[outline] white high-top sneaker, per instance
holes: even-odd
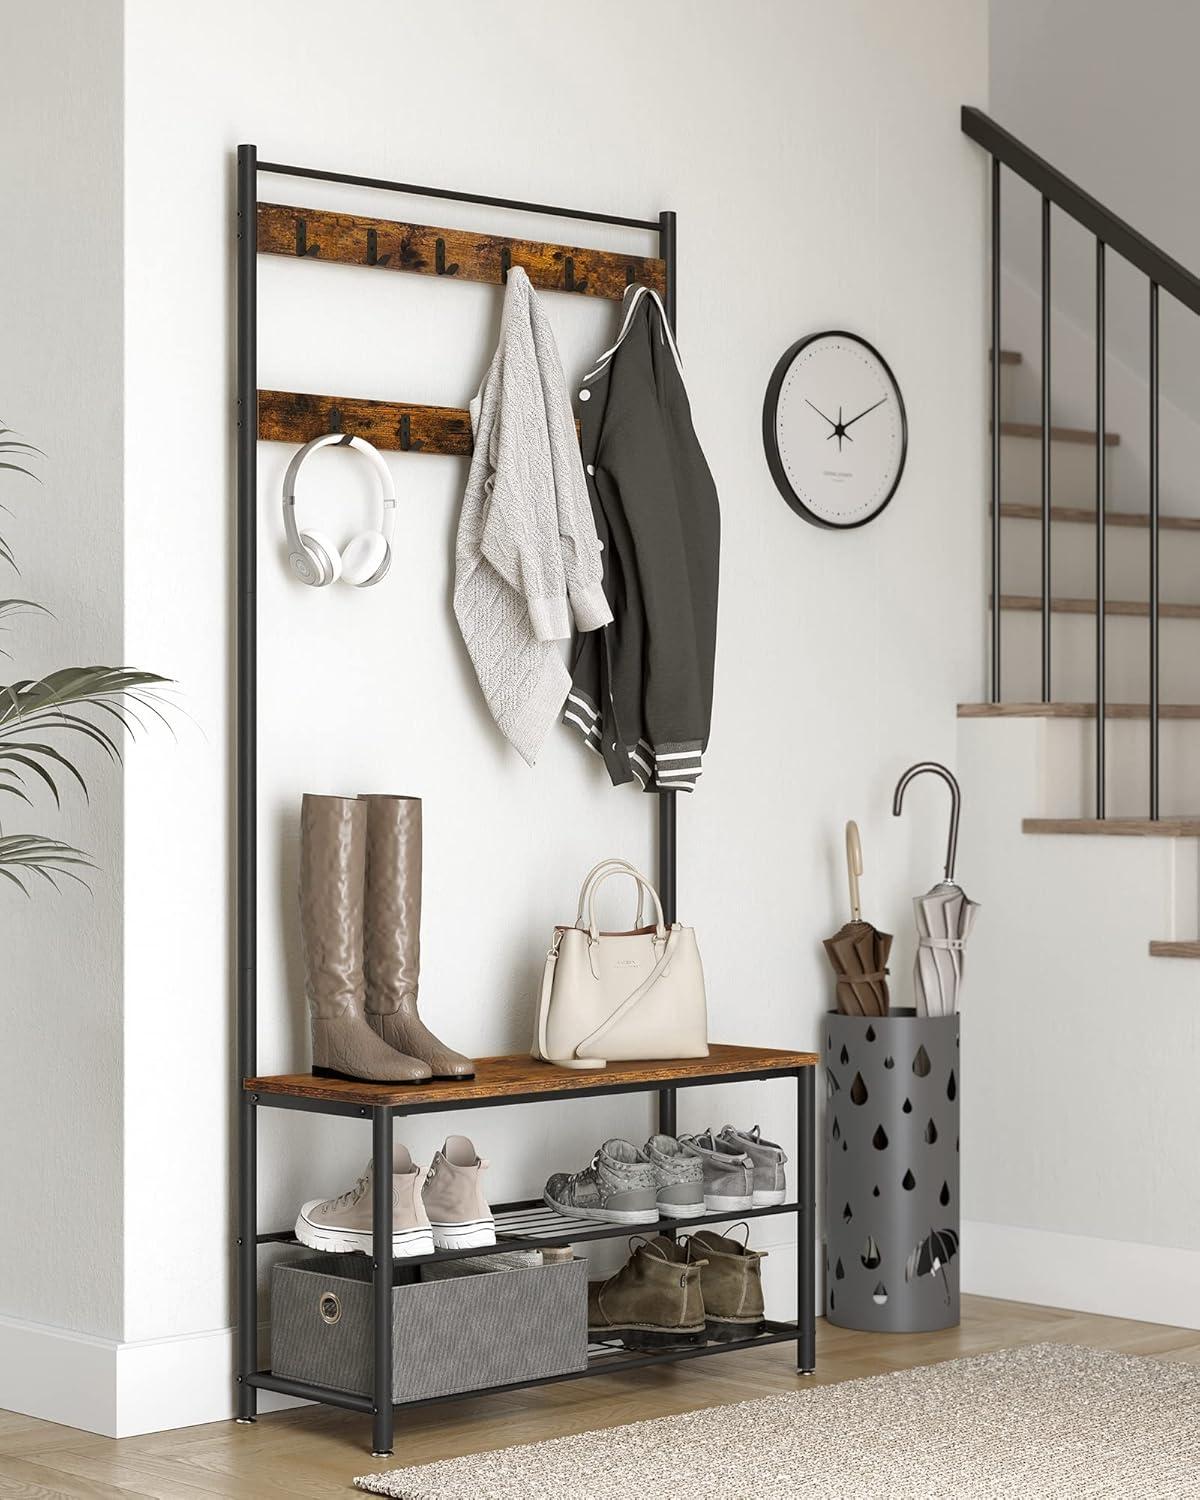
[[[357,1252],[372,1253],[373,1164],[369,1162],[353,1188],[329,1200],[313,1200],[302,1207],[295,1226],[296,1237],[303,1245],[316,1250],[338,1253]],[[396,1142],[393,1147],[393,1179],[392,1258],[432,1254],[435,1248],[433,1235],[420,1193],[421,1174],[404,1145]]]
[[[480,1159],[470,1139],[460,1135],[450,1135],[446,1140],[442,1149],[435,1153],[422,1190],[425,1211],[431,1224],[434,1241],[439,1248],[453,1249],[492,1245],[496,1243],[494,1218],[484,1196],[480,1177],[488,1162]]]

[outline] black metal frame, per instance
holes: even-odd
[[[1159,291],[1164,289],[1195,314],[1200,314],[1200,279],[978,109],[964,105],[961,114],[962,131],[991,154],[991,323],[993,352],[991,374],[992,621],[990,698],[1001,703],[1001,636],[1000,335],[1001,313],[1000,242],[1000,189],[1002,164],[1042,195],[1042,408],[1041,412],[1042,638],[1042,700],[1051,701],[1050,659],[1051,575],[1050,414],[1051,206],[1057,207],[1094,235],[1096,241],[1095,306],[1096,502],[1095,811],[1097,820],[1106,818],[1106,482],[1105,461],[1106,387],[1106,250],[1113,250],[1149,279],[1149,702],[1149,819],[1160,819],[1160,612]]]
[[[673,328],[676,316],[676,215],[669,211],[645,220],[258,160],[256,146],[240,145],[237,166],[237,543],[238,547],[237,658],[237,989],[238,1177],[236,1249],[238,1277],[237,1420],[255,1421],[258,1390],[269,1390],[373,1415],[373,1454],[386,1457],[392,1451],[393,1409],[391,1395],[393,1262],[373,1249],[374,1395],[363,1396],[280,1377],[258,1368],[257,1309],[257,1251],[259,1244],[287,1242],[288,1234],[257,1231],[257,1111],[262,1106],[371,1119],[374,1173],[373,1244],[391,1246],[393,1121],[407,1115],[628,1092],[657,1092],[659,1130],[674,1135],[677,1129],[677,1088],[756,1078],[797,1078],[797,1201],[768,1211],[798,1215],[798,1312],[795,1324],[771,1323],[758,1339],[637,1355],[612,1355],[558,1380],[745,1348],[750,1344],[797,1341],[799,1370],[811,1373],[815,1365],[815,1067],[747,1071],[679,1081],[673,1085],[616,1083],[499,1098],[366,1106],[298,1095],[250,1092],[241,1085],[257,1073],[256,917],[257,871],[257,608],[257,178],[266,172],[655,231],[666,273],[666,312]],[[658,793],[659,889],[667,922],[676,916],[676,792]],[[615,1225],[611,1231],[576,1234],[576,1238],[619,1237],[629,1231]],[[455,1258],[452,1250],[421,1259]],[[666,1232],[684,1224],[675,1220],[660,1227]],[[496,1245],[498,1250],[514,1248],[512,1239]],[[719,1222],[715,1215],[687,1222]]]

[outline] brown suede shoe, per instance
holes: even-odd
[[[645,1349],[701,1344],[705,1338],[705,1313],[700,1283],[701,1262],[689,1258],[687,1251],[663,1235],[641,1242],[631,1242],[632,1252],[624,1267],[605,1281],[588,1283],[588,1335],[596,1343],[619,1338],[628,1349]]]
[[[768,1252],[750,1250],[747,1245],[712,1231],[704,1230],[689,1236],[686,1250],[703,1268],[701,1279],[707,1337],[712,1340],[730,1340],[752,1337],[764,1329],[764,1303],[761,1279],[761,1261]]]

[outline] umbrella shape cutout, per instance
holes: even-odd
[[[947,1305],[950,1301],[950,1291],[945,1267],[958,1252],[959,1235],[956,1230],[947,1227],[939,1230],[932,1229],[927,1237],[921,1240],[908,1257],[905,1267],[906,1280],[910,1281],[924,1275],[941,1274],[945,1290]]]
[[[923,895],[914,898],[914,911],[919,945],[914,965],[915,1006],[919,1015],[941,1017],[958,1011],[963,975],[963,953],[980,905],[969,899],[954,878],[961,795],[957,780],[946,767],[931,761],[911,766],[901,777],[894,792],[893,815],[900,816],[906,785],[919,774],[933,773],[945,780],[951,791],[952,804],[944,879]]]
[[[824,946],[837,979],[836,1002],[839,1012],[849,1015],[884,1015],[888,1013],[887,962],[893,940],[891,934],[881,932],[861,918],[860,897],[858,880],[863,871],[861,842],[857,825],[852,821],[846,824],[846,848],[851,910],[851,920],[829,939],[824,940]]]

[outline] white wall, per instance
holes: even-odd
[[[126,786],[124,1338],[135,1350],[189,1337],[211,1356],[232,1318],[228,1226],[232,1165],[232,234],[234,146],[254,140],[264,157],[647,216],[669,206],[679,213],[679,327],[694,413],[723,500],[724,538],[716,719],[703,787],[680,812],[680,908],[701,932],[714,1038],[779,1045],[811,1045],[831,987],[818,939],[845,919],[841,824],[854,815],[863,827],[870,913],[898,933],[897,990],[907,989],[911,894],[940,869],[945,810],[934,790],[915,788],[902,826],[887,814],[895,775],[916,758],[953,756],[955,701],[978,694],[981,631],[983,162],[958,131],[957,108],[986,94],[984,5],[923,0],[919,21],[881,2],[758,6],[753,27],[718,2],[608,5],[603,27],[569,26],[549,3],[419,11],[363,2],[338,13],[339,47],[316,0],[183,7],[126,0],[126,656],[156,662],[185,684],[194,725],[140,747]],[[302,791],[402,790],[426,798],[425,1012],[452,1043],[478,1054],[524,1049],[545,940],[592,861],[610,851],[653,862],[650,799],[609,788],[590,756],[559,730],[533,772],[503,745],[485,713],[449,609],[451,547],[465,465],[419,454],[391,458],[400,496],[395,567],[386,585],[368,594],[303,591],[284,574],[276,498],[287,450],[260,448],[261,1068],[302,1068],[309,1062],[295,924],[297,802]],[[463,405],[480,378],[498,322],[496,289],[266,259],[260,262],[260,385]],[[801,332],[847,326],[875,341],[896,371],[909,409],[909,463],[899,498],[871,528],[839,537],[804,525],[775,493],[760,448],[761,395],[776,358]],[[645,1135],[649,1104],[619,1101],[474,1113],[464,1123],[491,1161],[494,1197],[537,1193],[551,1168],[582,1165],[605,1134]],[[264,1111],[260,1177],[263,1226],[285,1226],[302,1198],[344,1187],[370,1149],[361,1126]],[[263,176],[263,197],[639,248],[642,236]],[[681,1128],[736,1119],[791,1136],[793,1101],[778,1085],[682,1097]],[[306,512],[344,536],[366,512],[367,485],[336,457],[311,475]],[[569,372],[609,340],[615,309],[547,295]],[[118,1424],[198,1420],[229,1408],[221,1361],[213,1379],[194,1373],[169,1414],[131,1398]],[[448,1123],[422,1119],[399,1129],[421,1159]],[[780,1311],[787,1311],[789,1246],[773,1254]],[[853,58],[853,83],[818,59]]]
[[[0,530],[17,556],[19,578],[0,563],[0,596],[40,601],[53,616],[25,616],[0,638],[0,682],[28,679],[70,664],[121,663],[123,576],[122,307],[123,17],[116,0],[81,7],[66,0],[27,5],[1,0],[5,78],[0,93],[0,193],[5,227],[0,242],[0,422],[43,450],[39,484],[0,470]],[[6,882],[0,894],[0,1035],[6,1081],[0,1092],[0,1200],[4,1205],[0,1315],[110,1338],[120,1337],[122,1300],[121,1060],[122,773],[102,756],[60,734],[53,740],[77,761],[90,788],[90,804],[64,773],[60,814],[45,790],[33,792],[34,807],[0,797],[0,826],[4,833],[36,832],[69,841],[94,856],[90,894],[66,882],[61,897],[41,885],[28,900]],[[0,1355],[0,1407],[19,1399],[21,1365]]]

